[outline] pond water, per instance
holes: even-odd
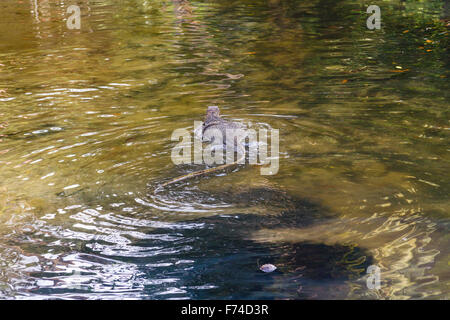
[[[81,29],[66,28],[67,7],[77,1],[26,1],[4,0],[0,4],[0,240],[0,298],[5,299],[365,299],[449,299],[449,101],[448,11],[441,1],[385,1],[381,2],[382,29],[367,29],[367,3],[352,0],[332,1],[176,1],[112,0],[80,1]],[[175,165],[171,160],[171,133],[177,128],[193,129],[193,121],[202,121],[208,105],[218,105],[227,119],[280,129],[279,173],[263,176],[258,167],[245,165],[184,181],[155,194],[154,187],[175,177],[205,168],[201,165]],[[380,267],[380,289],[367,288],[367,269],[371,264]],[[278,267],[274,273],[264,273],[258,268],[267,262]]]

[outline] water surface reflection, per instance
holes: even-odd
[[[352,1],[299,3],[295,1],[188,2],[108,1],[82,3],[82,30],[68,30],[63,20],[66,5],[63,1],[1,2],[0,84],[0,298],[122,299],[249,298],[286,299],[373,298],[448,298],[448,110],[448,76],[447,27],[437,0],[419,5],[389,0],[384,10],[385,27],[378,33],[365,29],[365,7]],[[197,166],[174,166],[170,160],[172,130],[192,127],[193,121],[202,119],[207,105],[219,105],[228,119],[280,129],[280,172],[274,176],[260,176],[258,167],[244,166],[188,181],[154,194],[155,185],[201,168]],[[382,289],[366,289],[366,268],[373,263],[382,269]],[[257,269],[263,262],[278,265],[278,271],[267,275]]]

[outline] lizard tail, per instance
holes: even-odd
[[[207,169],[197,171],[180,176],[162,184],[157,187],[154,191],[154,193],[156,193],[160,191],[164,188],[172,184],[185,180],[198,176],[202,175],[216,172],[238,164],[242,159],[242,158],[239,159],[231,163],[225,164],[215,167]]]

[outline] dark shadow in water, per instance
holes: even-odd
[[[167,271],[171,275],[182,280],[184,290],[194,299],[274,299],[345,298],[349,289],[345,281],[362,277],[374,259],[364,249],[349,245],[338,244],[334,245],[327,245],[320,243],[263,243],[254,241],[249,238],[251,233],[260,229],[301,227],[322,222],[333,216],[324,209],[310,202],[292,197],[281,191],[267,188],[258,188],[235,194],[226,192],[212,195],[217,200],[242,204],[247,203],[249,207],[260,201],[267,201],[270,206],[285,206],[280,214],[253,214],[219,215],[193,220],[198,224],[203,224],[202,228],[178,230],[184,239],[191,239],[192,249],[177,253],[177,259],[196,261],[188,268],[177,267]],[[279,267],[274,273],[265,273],[259,270],[259,266],[266,263],[271,263]],[[152,270],[144,270],[148,277],[152,279]],[[164,231],[159,228],[158,232],[172,233],[173,230]]]

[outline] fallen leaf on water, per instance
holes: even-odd
[[[409,32],[409,30],[405,30],[405,31],[402,32],[405,33]]]
[[[405,69],[401,70],[390,70],[390,72],[405,72],[410,70],[408,69]]]
[[[265,264],[260,267],[260,270],[266,273],[269,273],[274,271],[278,268],[277,267],[271,264]]]
[[[344,84],[348,82],[347,78],[346,80],[345,78],[344,81],[343,79],[341,83]]]

